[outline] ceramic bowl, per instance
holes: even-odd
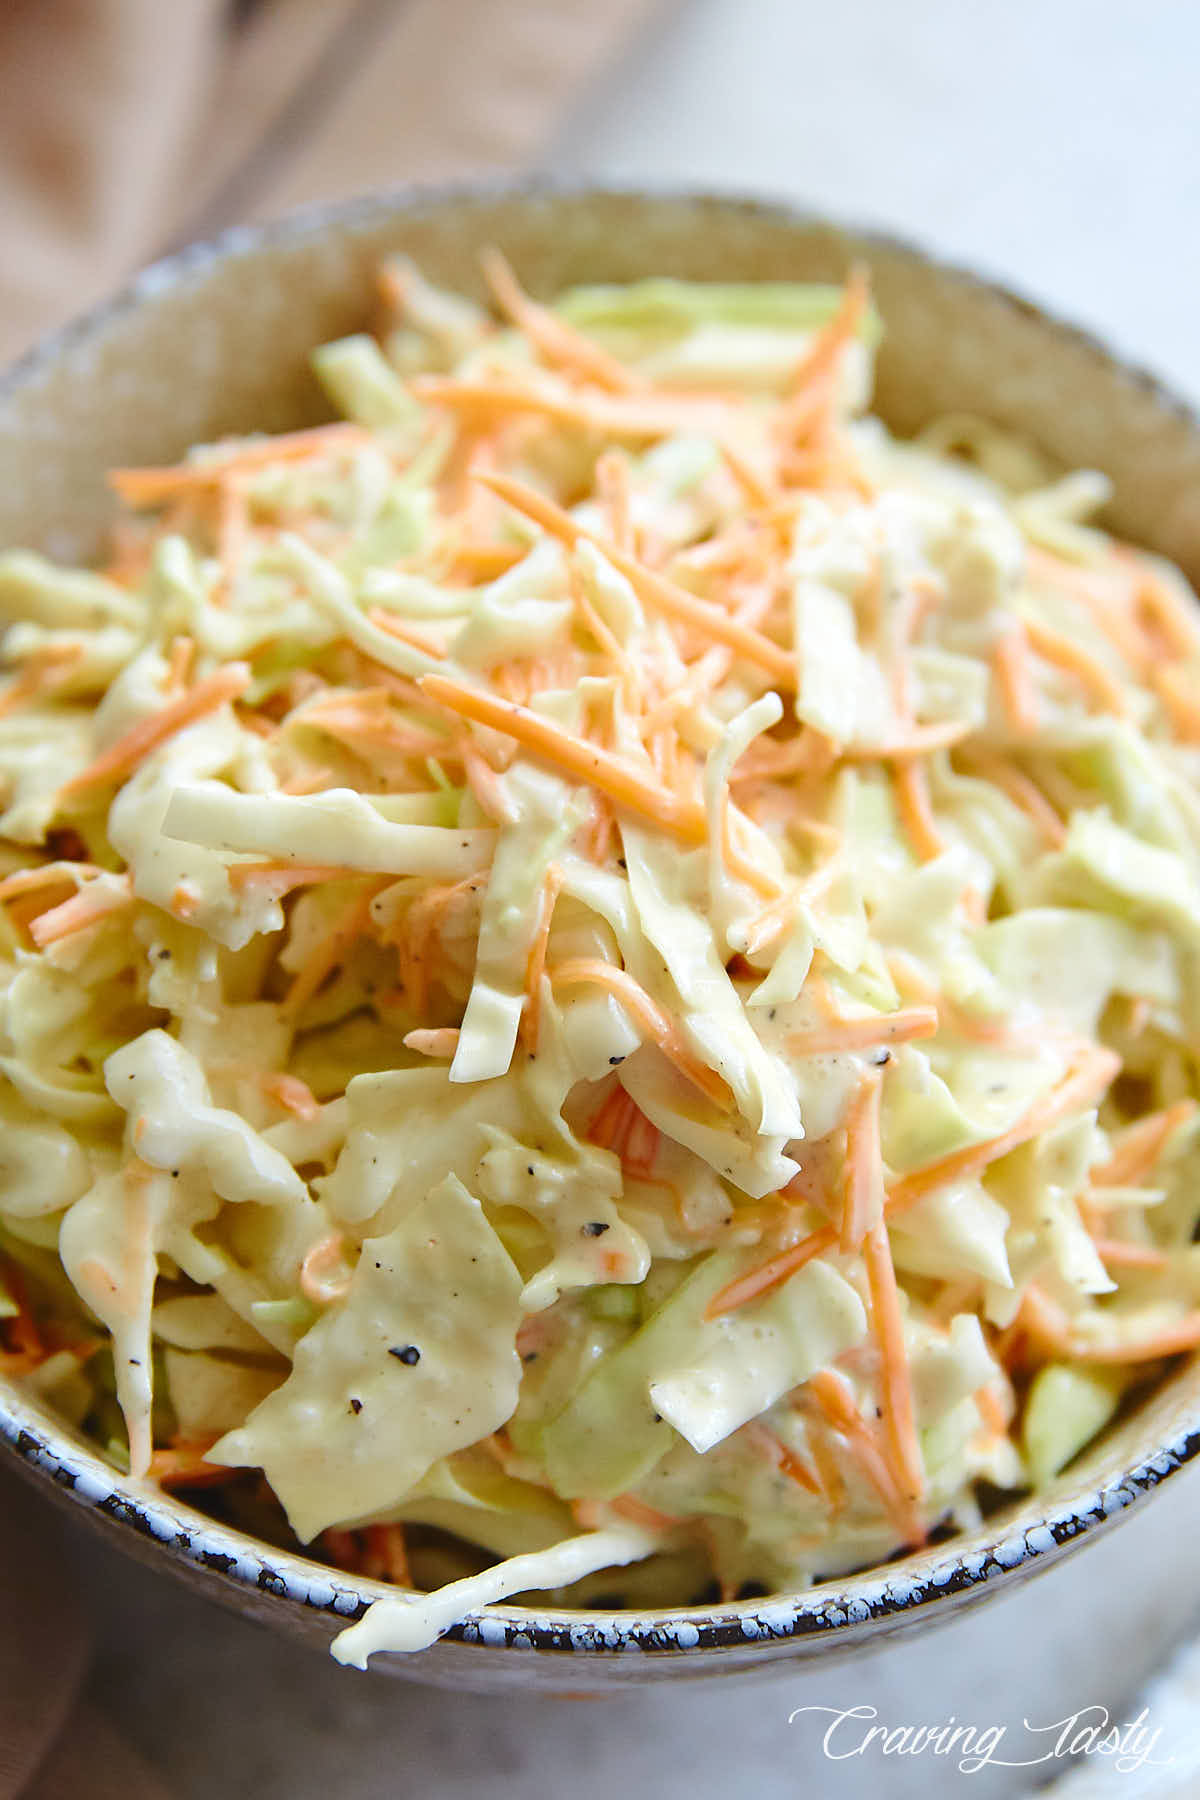
[[[533,291],[547,295],[570,283],[669,274],[700,279],[836,279],[865,257],[886,329],[878,364],[877,411],[901,434],[942,413],[967,409],[1021,432],[1067,467],[1100,467],[1115,483],[1108,521],[1124,536],[1169,555],[1200,583],[1200,423],[1152,381],[1028,303],[900,243],[776,206],[726,197],[531,188],[378,197],[232,234],[151,268],[116,301],[37,348],[0,381],[0,543],[31,544],[59,557],[84,558],[96,549],[110,513],[103,472],[112,465],[172,460],[191,443],[236,430],[294,428],[324,415],[306,360],[312,345],[362,326],[371,311],[372,273],[382,253],[404,249],[437,281],[478,292],[477,248],[499,242]],[[1147,1400],[1078,1459],[1046,1492],[1004,1506],[977,1531],[862,1574],[764,1600],[647,1613],[555,1611],[509,1605],[490,1609],[415,1658],[380,1657],[373,1666],[467,1689],[539,1688],[573,1693],[855,1653],[896,1632],[926,1629],[963,1607],[1005,1592],[1126,1512],[1200,1449],[1200,1372],[1184,1361]],[[321,1645],[386,1589],[263,1544],[110,1469],[76,1433],[14,1386],[0,1382],[0,1441],[48,1497],[66,1502],[130,1552],[279,1630]]]

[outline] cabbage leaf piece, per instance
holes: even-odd
[[[215,1462],[262,1467],[303,1542],[324,1528],[370,1517],[400,1504],[435,1461],[488,1435],[506,1421],[516,1405],[521,1365],[514,1345],[520,1314],[521,1278],[476,1200],[456,1177],[447,1177],[387,1236],[366,1240],[349,1290],[297,1344],[291,1376],[236,1429],[217,1442],[210,1455]]]
[[[600,1362],[543,1434],[542,1449],[551,1484],[565,1497],[614,1498],[644,1478],[682,1434],[698,1451],[707,1451],[865,1335],[866,1319],[860,1300],[848,1283],[825,1263],[811,1263],[769,1297],[712,1320],[704,1316],[711,1299],[746,1266],[745,1252],[716,1252],[704,1259],[632,1337]]]

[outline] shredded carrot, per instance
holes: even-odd
[[[86,768],[67,782],[59,791],[60,799],[75,796],[86,789],[129,776],[164,742],[184,728],[242,694],[250,684],[251,670],[245,663],[231,663],[219,669],[184,694],[135,724]]]
[[[565,511],[527,485],[506,476],[492,474],[481,478],[486,486],[569,547],[588,540],[629,580],[643,603],[693,627],[711,639],[719,640],[790,688],[795,686],[796,671],[794,654],[721,610],[653,571],[609,541],[585,529]]]
[[[1098,658],[1094,656],[1074,639],[1030,615],[1023,622],[1025,634],[1032,649],[1047,662],[1078,679],[1091,693],[1102,708],[1120,717],[1127,716],[1128,708],[1123,685]]]
[[[600,1147],[612,1150],[617,1156],[624,1172],[643,1180],[649,1177],[655,1161],[660,1140],[660,1133],[643,1114],[626,1090],[617,1082],[587,1128],[588,1141]]]
[[[32,868],[19,870],[0,880],[0,904],[12,898],[37,892],[46,888],[66,885],[77,886],[80,879],[101,873],[99,866],[86,862],[56,861]]]
[[[704,807],[670,792],[624,759],[573,734],[546,717],[516,703],[503,701],[483,690],[441,676],[426,675],[419,684],[428,697],[454,713],[507,734],[523,744],[525,748],[580,781],[599,788],[618,805],[636,813],[687,843],[703,843],[708,830]]]
[[[798,1056],[808,1056],[848,1053],[876,1047],[905,1043],[935,1035],[939,1027],[938,1009],[932,1005],[918,1005],[886,1014],[875,1014],[862,1017],[835,1019],[826,1026],[789,1034],[786,1040],[789,1051]]]
[[[784,1444],[777,1434],[759,1420],[752,1420],[742,1428],[742,1434],[770,1464],[811,1495],[823,1497],[823,1489],[817,1473],[804,1458]]]
[[[365,1551],[362,1560],[362,1573],[372,1579],[384,1579],[401,1588],[412,1588],[413,1584],[403,1524],[397,1523],[369,1525],[364,1529]]]
[[[639,386],[636,377],[623,364],[546,308],[532,301],[523,291],[506,259],[498,249],[489,246],[480,253],[480,261],[485,278],[501,310],[521,331],[546,361],[612,392],[628,392]]]
[[[646,1034],[682,1074],[719,1106],[727,1107],[730,1099],[729,1090],[723,1078],[694,1055],[669,1017],[645,990],[628,972],[598,958],[576,958],[563,961],[549,972],[552,985],[592,984],[605,988],[631,1013]]]
[[[312,1245],[301,1262],[298,1279],[301,1293],[314,1304],[325,1305],[344,1297],[349,1290],[350,1278],[348,1272],[338,1279],[330,1279],[330,1272],[343,1262],[344,1238],[340,1232],[332,1232]]]
[[[722,441],[720,448],[724,461],[751,505],[768,510],[777,505],[779,497],[771,483],[762,477],[742,452],[727,441]]]
[[[1106,1364],[1124,1364],[1156,1360],[1177,1355],[1200,1345],[1200,1310],[1185,1314],[1175,1325],[1163,1328],[1139,1340],[1103,1345],[1090,1344],[1078,1338],[1068,1338],[1065,1347],[1066,1353],[1074,1360]]]
[[[335,777],[334,771],[326,766],[315,766],[305,770],[298,770],[280,785],[280,793],[287,795],[306,795],[323,790],[334,783]]]
[[[947,842],[936,821],[932,804],[927,770],[923,764],[913,760],[897,762],[892,772],[892,780],[896,795],[898,810],[905,830],[919,859],[924,862],[933,860],[945,851]]]
[[[952,720],[914,726],[905,733],[898,733],[892,737],[868,743],[850,743],[840,746],[839,755],[847,761],[899,761],[923,756],[938,749],[949,748],[971,734],[975,729],[969,722]]]
[[[338,422],[306,430],[250,441],[241,440],[206,458],[167,467],[114,468],[108,472],[108,482],[124,502],[135,507],[154,506],[190,490],[215,486],[232,473],[260,468],[277,461],[302,459],[332,449],[353,448],[370,440],[370,433],[363,427],[350,423]]]
[[[469,420],[491,419],[498,426],[524,414],[540,417],[571,429],[603,437],[650,441],[692,429],[720,436],[725,409],[710,402],[659,393],[614,394],[600,391],[570,391],[542,378],[518,379],[485,374],[468,376],[422,374],[411,378],[410,391],[420,400],[466,414]]]
[[[250,540],[250,517],[244,482],[238,472],[229,472],[220,479],[217,490],[218,503],[217,518],[217,558],[220,568],[220,578],[212,596],[213,603],[220,606],[228,605]]]
[[[260,1077],[260,1085],[264,1094],[301,1120],[310,1121],[320,1116],[320,1106],[308,1085],[297,1076],[281,1072],[268,1072]]]
[[[330,1527],[321,1532],[318,1541],[328,1560],[336,1567],[347,1572],[361,1573],[364,1550],[357,1533],[342,1528]]]
[[[296,888],[360,875],[362,871],[334,865],[296,864],[280,860],[268,860],[260,862],[232,864],[228,872],[229,886],[236,895],[252,887],[264,889],[280,899]]]
[[[868,1421],[863,1418],[846,1379],[832,1370],[822,1370],[811,1376],[803,1389],[815,1402],[829,1424],[840,1436],[853,1455],[865,1477],[874,1489],[902,1541],[913,1547],[924,1541],[925,1531],[914,1511],[897,1487],[895,1477]]]
[[[1152,1246],[1101,1236],[1093,1236],[1094,1249],[1108,1267],[1147,1268],[1160,1269],[1168,1267],[1170,1260],[1166,1253]]]
[[[538,925],[527,957],[525,981],[525,1006],[522,1019],[522,1030],[526,1047],[532,1053],[536,1053],[539,1044],[541,1013],[541,991],[554,908],[565,879],[565,872],[559,864],[553,863],[547,868],[540,892]]]
[[[460,539],[452,545],[449,578],[461,574],[478,581],[490,581],[507,572],[528,554],[528,546],[501,542],[489,543]]]
[[[1084,567],[1031,542],[1026,547],[1027,570],[1033,579],[1071,598],[1083,607],[1096,625],[1133,669],[1143,672],[1155,655],[1155,643],[1138,618],[1134,604],[1134,583],[1121,571],[1114,576],[1109,570]]]
[[[980,1144],[968,1146],[902,1178],[889,1189],[887,1207],[888,1215],[906,1208],[942,1186],[979,1174],[985,1167],[1042,1132],[1059,1119],[1099,1099],[1121,1068],[1121,1058],[1109,1049],[1096,1045],[1088,1048],[1055,1089],[1043,1099],[1035,1102],[1007,1132]]]
[[[942,1186],[974,1175],[1064,1117],[1099,1097],[1120,1069],[1120,1058],[1106,1048],[1091,1046],[1054,1091],[1043,1100],[1034,1103],[1009,1131],[981,1144],[966,1147],[895,1181],[887,1190],[885,1218],[903,1210]],[[773,1290],[810,1261],[835,1245],[840,1234],[825,1226],[728,1283],[710,1302],[705,1316],[713,1319]]]
[[[1200,656],[1200,628],[1194,615],[1194,606],[1172,591],[1158,576],[1142,565],[1136,571],[1140,577],[1136,599],[1166,638],[1173,655],[1186,660],[1194,660]]]
[[[808,1435],[808,1446],[812,1467],[828,1510],[830,1522],[835,1522],[844,1511],[847,1499],[846,1485],[828,1433],[819,1429],[811,1429]]]
[[[747,822],[744,815],[732,804],[727,784],[722,795],[721,814],[721,838],[723,862],[730,873],[752,888],[758,895],[772,901],[790,896],[795,890],[787,890],[777,878],[751,854],[746,854],[735,840],[735,832],[740,826],[743,830]]]
[[[870,301],[869,275],[865,265],[856,263],[849,271],[838,307],[833,316],[819,332],[792,374],[790,384],[793,391],[802,394],[837,371],[837,366],[846,348],[859,331]]]
[[[973,1397],[984,1424],[993,1435],[1001,1437],[1006,1436],[1010,1421],[1008,1412],[1004,1403],[993,1386],[988,1385],[976,1390]]]
[[[437,638],[434,634],[398,617],[395,613],[383,607],[376,606],[368,609],[366,615],[369,621],[387,634],[435,659],[444,659],[447,654],[445,643]]]
[[[916,1427],[910,1368],[905,1348],[903,1319],[886,1223],[881,1218],[867,1230],[863,1245],[871,1297],[873,1325],[881,1348],[884,1415],[896,1483],[905,1500],[919,1501],[924,1491],[924,1473]]]
[[[167,670],[163,684],[164,690],[169,693],[183,690],[186,686],[196,649],[195,640],[187,636],[177,636],[172,640],[167,660]]]
[[[753,957],[764,949],[791,924],[799,907],[819,897],[845,868],[845,862],[840,850],[836,851],[811,874],[773,901],[749,923],[746,933],[746,956]]]
[[[1123,1187],[1133,1185],[1155,1166],[1173,1134],[1196,1116],[1197,1102],[1189,1097],[1144,1117],[1121,1133],[1108,1160],[1090,1169],[1090,1184],[1095,1187]]]
[[[874,1067],[866,1072],[851,1103],[846,1124],[845,1182],[840,1241],[841,1252],[849,1254],[857,1250],[881,1218],[884,1195],[884,1178],[880,1144],[880,1118],[882,1070]]]
[[[478,746],[468,741],[464,745],[462,752],[463,767],[467,785],[486,817],[496,824],[515,824],[519,816],[517,805],[502,784],[496,771]]]
[[[383,876],[370,881],[362,891],[350,900],[335,919],[326,936],[315,948],[305,965],[295,976],[282,1005],[286,1014],[294,1018],[316,994],[326,979],[340,964],[348,951],[365,930],[369,921],[371,900],[394,878]]]
[[[206,1454],[215,1440],[190,1440],[175,1438],[168,1447],[155,1449],[149,1459],[147,1478],[165,1489],[206,1487],[226,1484],[244,1474],[243,1469],[216,1464],[206,1459]]]
[[[707,1320],[719,1317],[771,1292],[816,1257],[835,1246],[839,1240],[839,1232],[830,1227],[823,1227],[725,1285],[709,1303],[705,1313]]]
[[[993,654],[994,669],[1003,707],[1013,730],[1022,735],[1032,734],[1038,727],[1037,695],[1029,659],[1027,636],[1020,626],[1008,630],[997,641]]]
[[[988,912],[988,902],[986,896],[977,885],[969,883],[962,890],[959,905],[967,923],[975,927],[981,927],[987,922]]]
[[[1200,742],[1200,697],[1194,672],[1169,664],[1157,664],[1151,673],[1153,684],[1170,717],[1173,728],[1178,736],[1188,742]]]
[[[0,1357],[0,1371],[13,1375],[28,1372],[45,1361],[49,1353],[33,1313],[25,1284],[20,1272],[9,1258],[0,1259],[5,1285],[17,1308],[16,1316],[0,1320],[0,1347],[7,1343],[8,1349]]]
[[[633,1522],[653,1530],[668,1530],[678,1526],[683,1522],[676,1516],[668,1514],[654,1507],[632,1494],[623,1494],[608,1503],[612,1512]]]
[[[44,949],[51,944],[84,929],[130,904],[133,895],[129,887],[118,888],[93,882],[84,886],[68,899],[32,920],[29,926],[30,933],[38,949]]]
[[[68,677],[85,652],[82,644],[60,645],[50,644],[36,651],[26,658],[20,671],[0,694],[0,717],[4,717],[34,698],[52,695]]]
[[[982,751],[971,753],[971,769],[1006,794],[1028,817],[1049,847],[1058,849],[1065,841],[1065,827],[1060,816],[1035,782],[1020,769],[999,755]]]
[[[406,1034],[402,1041],[405,1046],[417,1053],[438,1060],[452,1060],[457,1050],[461,1031],[456,1027],[414,1029]]]
[[[1039,1355],[1100,1364],[1127,1364],[1157,1360],[1183,1353],[1200,1345],[1200,1311],[1190,1311],[1170,1326],[1160,1328],[1139,1339],[1118,1339],[1108,1344],[1091,1342],[1072,1330],[1069,1315],[1034,1282],[1027,1285],[1016,1317],[997,1345],[997,1354],[1007,1367],[1013,1366],[1027,1344]]]

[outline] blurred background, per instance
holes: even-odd
[[[1194,400],[1200,398],[1200,336],[1193,321],[1200,276],[1200,162],[1195,103],[1200,27],[1197,0],[906,0],[285,0],[0,0],[0,363],[115,288],[142,264],[194,237],[371,189],[491,173],[752,190],[893,230],[1001,279],[1096,331]],[[1131,1718],[1160,1649],[1200,1626],[1199,1472],[1179,1477],[1146,1516],[979,1615],[849,1665],[742,1686],[647,1694],[589,1706],[430,1693],[345,1672],[213,1610],[66,1532],[54,1551],[52,1617],[91,1610],[99,1651],[85,1680],[84,1747],[36,1795],[236,1795],[281,1799],[488,1795],[696,1795],[941,1796],[959,1792],[964,1776],[932,1759],[823,1761],[817,1728],[787,1722],[795,1706],[872,1704],[888,1723],[1049,1721],[1098,1704]],[[1183,1796],[1199,1793],[1200,1659],[1195,1653],[1152,1704],[1176,1767],[1133,1776],[1091,1766],[1070,1777],[1070,1795]],[[1063,1770],[1054,1764],[973,1775],[972,1793],[1022,1796]],[[5,1705],[16,1691],[0,1656],[0,1800],[36,1791],[6,1758]],[[99,1774],[119,1739],[146,1762],[119,1779]],[[16,1498],[3,1487],[0,1511],[20,1541]],[[10,1625],[13,1597],[0,1578],[0,1616]],[[30,1589],[43,1609],[49,1590],[40,1576]]]
[[[1200,339],[1192,323],[1200,186],[1194,91],[1200,51],[1200,10],[1193,0],[906,0],[451,0],[3,0],[0,20],[0,360],[113,288],[133,269],[176,244],[249,220],[379,187],[535,170],[628,182],[679,182],[771,192],[907,234],[1012,282],[1093,327],[1194,394],[1200,393]]]

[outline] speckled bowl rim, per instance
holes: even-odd
[[[1007,1504],[1008,1526],[998,1534],[985,1528],[857,1575],[835,1577],[802,1592],[702,1607],[616,1611],[529,1608],[498,1603],[450,1628],[446,1641],[514,1651],[568,1654],[671,1653],[764,1649],[801,1639],[854,1640],[874,1620],[935,1622],[960,1604],[1011,1589],[1014,1576],[1044,1569],[1063,1551],[1093,1538],[1200,1453],[1200,1388],[1164,1442],[1145,1442],[1113,1472],[1039,1505],[1036,1495]],[[263,225],[241,226],[174,252],[140,272],[118,294],[42,339],[0,374],[0,401],[120,318],[216,264],[265,248],[305,242],[325,230],[507,199],[647,200],[732,210],[745,219],[838,231],[860,243],[907,256],[1030,317],[1061,341],[1083,348],[1104,368],[1121,373],[1200,438],[1200,415],[1156,376],[1110,351],[1099,338],[1006,286],[931,254],[900,236],[825,215],[780,199],[651,183],[629,186],[535,178],[405,188],[307,208]],[[270,1598],[339,1626],[361,1617],[370,1604],[397,1592],[383,1583],[347,1577],[299,1554],[277,1549],[111,1469],[82,1439],[19,1389],[0,1378],[0,1436],[26,1472],[113,1527],[126,1548],[160,1563],[155,1547],[224,1588]]]

